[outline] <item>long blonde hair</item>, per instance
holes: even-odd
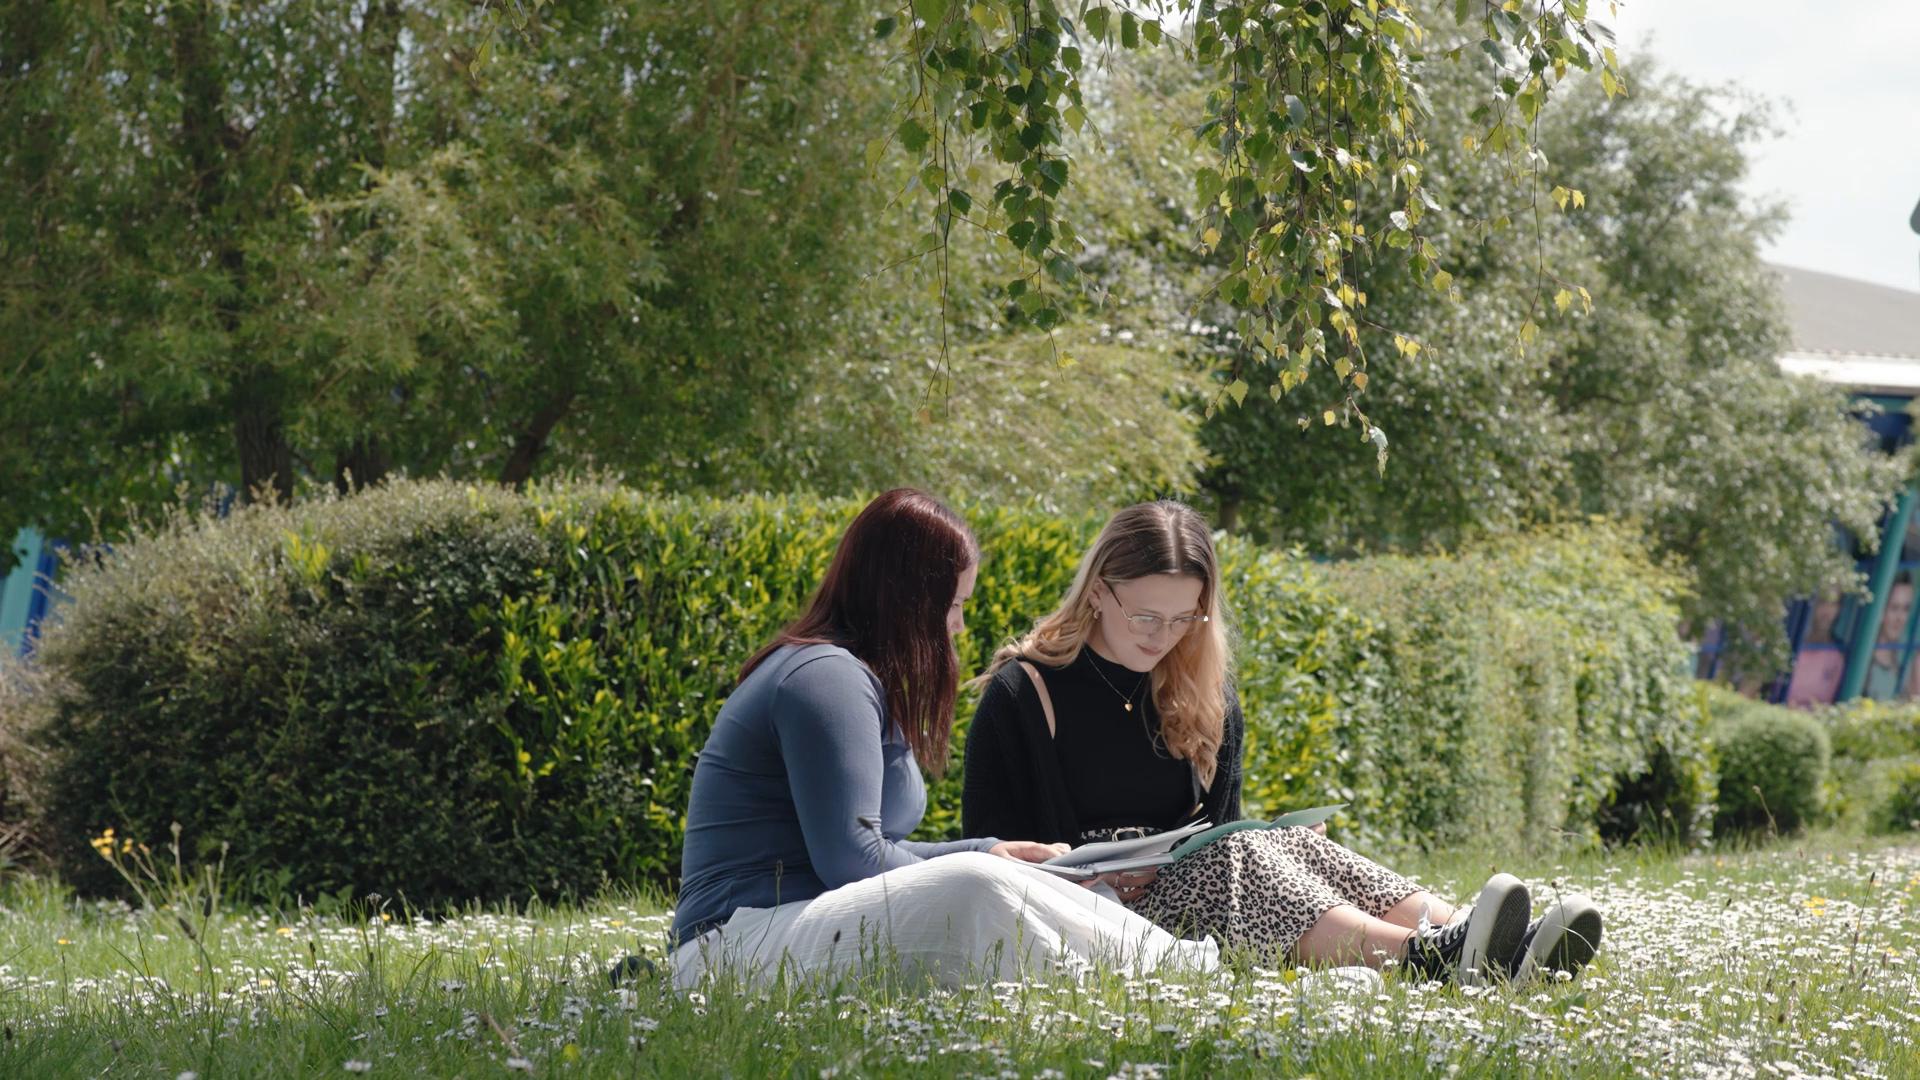
[[[1192,575],[1202,582],[1200,609],[1210,620],[1184,635],[1151,671],[1152,694],[1165,744],[1171,753],[1190,762],[1204,785],[1211,787],[1224,730],[1226,689],[1231,667],[1231,647],[1217,559],[1207,524],[1192,508],[1174,500],[1131,505],[1113,515],[1083,558],[1068,593],[1055,611],[1039,620],[1031,631],[998,651],[976,685],[985,683],[1004,664],[1023,659],[1059,667],[1071,662],[1085,645],[1094,625],[1097,606],[1091,588],[1096,581],[1123,582],[1158,574]]]

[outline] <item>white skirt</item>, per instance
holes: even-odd
[[[833,889],[812,899],[765,908],[739,908],[726,923],[679,947],[671,957],[676,985],[687,989],[710,977],[730,977],[748,985],[766,985],[783,971],[790,977],[828,977],[892,965],[950,988],[974,981],[1014,978],[1054,971],[1077,973],[1093,966],[1129,974],[1161,970],[1213,970],[1220,961],[1214,940],[1179,940],[1114,900],[1040,870],[983,852],[948,854]]]

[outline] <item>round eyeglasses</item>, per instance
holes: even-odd
[[[1152,614],[1134,614],[1127,611],[1110,580],[1102,578],[1102,583],[1106,585],[1116,605],[1120,609],[1132,635],[1139,638],[1152,638],[1166,632],[1177,638],[1182,636],[1195,627],[1210,622],[1210,615],[1191,615],[1168,618]]]

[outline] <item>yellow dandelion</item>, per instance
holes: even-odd
[[[615,919],[609,921],[609,926],[615,928],[623,927],[625,924],[625,920]]]
[[[57,944],[61,946],[68,946],[72,944],[69,938],[62,937],[57,939]]]
[[[284,936],[291,936],[295,933],[292,928],[284,926],[277,928],[277,934]]]

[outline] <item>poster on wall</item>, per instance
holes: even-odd
[[[1913,570],[1901,570],[1890,587],[1879,625],[1875,646],[1862,688],[1863,696],[1877,700],[1893,700],[1901,695],[1900,675],[1906,651],[1908,628],[1913,610],[1914,595]]]
[[[1804,707],[1831,703],[1837,694],[1846,668],[1846,654],[1835,638],[1835,626],[1842,607],[1840,598],[1815,600],[1810,606],[1809,621],[1796,656],[1786,694],[1786,705]]]

